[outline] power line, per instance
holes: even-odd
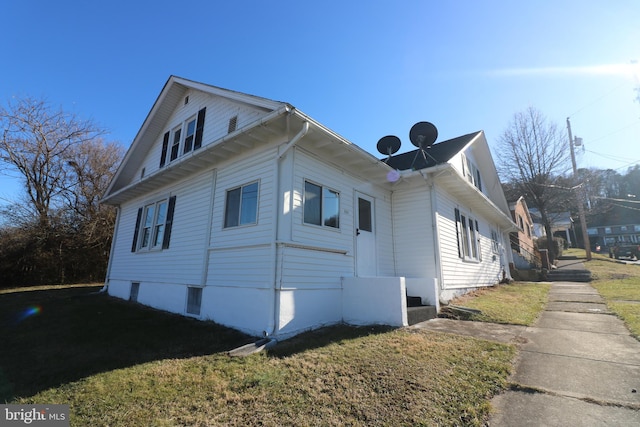
[[[568,116],[570,118],[596,103],[602,99],[610,95],[628,83],[625,81],[608,92],[585,105],[573,113]]]
[[[600,153],[585,149],[584,151],[601,157],[606,159],[615,161],[620,162],[628,162],[624,165],[614,169],[622,169],[626,167],[629,167],[635,164],[640,163],[640,160],[636,160],[629,162],[627,161],[630,159],[612,155]]]
[[[605,135],[589,141],[588,142],[592,143],[609,137],[613,135],[629,128],[637,125],[640,124],[640,120],[637,121],[632,123],[621,128],[611,132]]]

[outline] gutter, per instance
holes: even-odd
[[[121,210],[119,205],[116,205],[116,220],[114,226],[114,232],[111,244],[108,263],[107,269],[104,286],[98,293],[103,293],[108,292],[108,288],[110,279],[110,275],[112,266],[113,255],[118,233],[120,220],[121,216]]]
[[[302,128],[283,148],[274,158],[274,190],[276,193],[273,215],[273,221],[274,221],[271,247],[273,259],[272,268],[272,280],[271,297],[272,317],[266,331],[263,331],[263,336],[267,338],[278,330],[279,324],[278,308],[279,304],[278,295],[278,254],[277,250],[278,246],[279,226],[279,215],[281,207],[280,202],[280,182],[281,160],[309,131],[310,126],[309,121],[305,120]],[[289,126],[290,114],[287,118],[287,127]]]

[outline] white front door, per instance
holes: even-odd
[[[376,250],[375,227],[375,211],[374,198],[360,193],[356,193],[356,214],[355,218],[356,230],[356,272],[357,276],[364,277],[368,276],[372,277],[377,275],[377,261]]]

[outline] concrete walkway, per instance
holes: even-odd
[[[505,393],[495,397],[492,401],[495,412],[489,423],[490,427],[510,426],[640,426],[640,342],[633,338],[622,322],[610,313],[600,295],[588,283],[554,282],[549,297],[549,303],[533,327],[526,328],[519,336],[521,340],[515,371],[510,380],[513,386]]]
[[[609,312],[604,301],[589,283],[568,282],[553,282],[546,308],[532,327],[486,324],[445,319],[436,319],[413,326],[430,330],[455,333],[491,340],[517,344],[519,349],[514,372],[509,381],[512,385],[508,391],[491,400],[495,412],[487,424],[492,427],[518,426],[640,426],[640,342],[633,338],[621,320]],[[585,267],[579,261],[570,260],[558,266],[574,269]]]

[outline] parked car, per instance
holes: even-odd
[[[631,243],[619,243],[614,245],[612,249],[612,253],[614,258],[619,259],[622,257],[626,257],[638,259],[638,257],[640,254],[640,245]]]

